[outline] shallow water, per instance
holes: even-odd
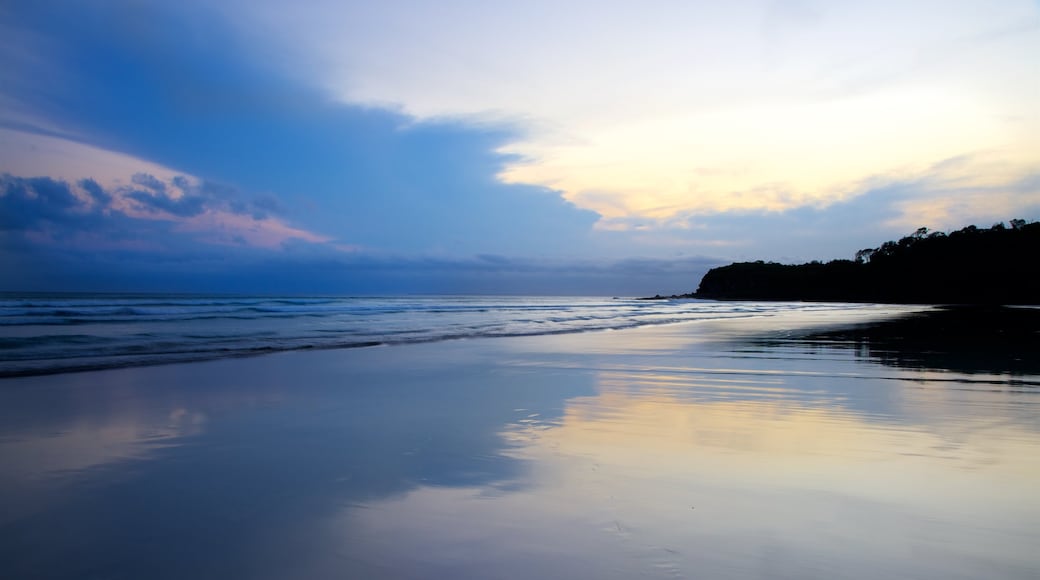
[[[892,357],[858,344],[812,339],[805,329],[861,322],[864,312],[829,310],[581,334],[453,341],[7,379],[0,381],[0,574],[6,578],[454,578],[1035,578],[1040,576],[1040,388],[1037,376],[998,368],[956,369],[898,363],[920,357]]]
[[[225,358],[294,350],[363,347],[472,338],[543,335],[629,328],[699,320],[767,316],[789,312],[823,312],[837,310],[877,311],[878,305],[860,304],[720,302],[695,300],[648,300],[590,297],[480,297],[458,296],[404,297],[313,297],[98,294],[30,294],[0,293],[0,378]]]

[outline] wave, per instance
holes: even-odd
[[[787,310],[822,310],[851,307],[837,304],[725,303],[692,300],[648,301],[593,298],[466,297],[408,298],[333,298],[209,297],[171,298],[147,297],[0,298],[0,377],[8,377],[216,359],[295,350],[349,348],[477,338],[546,335],[623,329],[700,320],[770,315]]]

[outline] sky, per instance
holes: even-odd
[[[455,293],[645,295],[690,292],[709,267],[746,259],[797,262],[843,258],[924,227],[939,231],[1040,216],[1040,2],[1036,0],[764,1],[562,1],[490,2],[203,0],[36,0],[0,2],[0,279],[0,290],[137,291],[379,294]]]

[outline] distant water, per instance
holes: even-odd
[[[629,328],[699,320],[775,315],[783,312],[870,308],[866,305],[795,303],[731,303],[690,300],[645,300],[578,297],[285,297],[162,295],[0,294],[0,377],[29,375],[234,357],[289,350],[343,348],[488,337],[540,335]]]

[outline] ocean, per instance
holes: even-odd
[[[740,317],[768,317],[791,311],[815,312],[880,308],[874,305],[676,300],[649,300],[591,297],[479,297],[455,296],[393,297],[312,297],[113,294],[0,294],[0,378],[236,357],[292,350],[350,348],[490,337],[525,336],[626,329],[643,326]]]
[[[6,295],[3,302],[0,406],[0,578],[252,579],[633,578],[831,579],[874,580],[878,578],[1035,580],[1040,577],[1040,370],[1036,355],[1039,310],[852,304],[718,302],[557,297],[412,297],[382,298],[108,295]]]

